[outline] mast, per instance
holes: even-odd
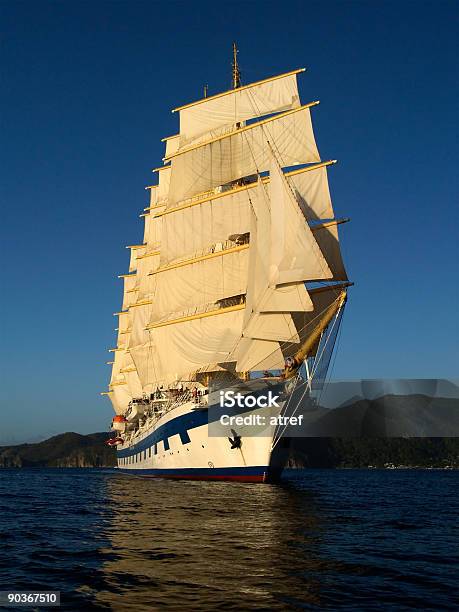
[[[233,42],[232,89],[209,97],[206,86],[203,98],[173,110],[181,115],[179,133],[165,138],[164,165],[156,169],[159,184],[150,186],[150,204],[144,216],[145,228],[143,244],[131,246],[130,276],[124,279],[125,292],[110,392],[122,413],[129,399],[181,380],[192,380],[198,373],[211,379],[218,372],[230,372],[245,380],[253,370],[283,369],[288,356],[300,364],[305,357],[314,357],[318,339],[344,301],[344,295],[337,301],[337,284],[310,290],[306,283],[348,281],[339,250],[338,223],[333,210],[327,180],[327,167],[335,162],[320,160],[312,128],[311,108],[319,102],[301,104],[297,84],[299,69],[242,86],[236,46]],[[290,166],[297,166],[296,171],[284,172]]]
[[[232,85],[233,89],[238,89],[241,85],[241,75],[238,63],[237,56],[238,51],[237,47],[236,42],[233,42],[233,51],[232,74]]]

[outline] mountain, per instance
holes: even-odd
[[[297,438],[292,440],[292,445],[289,463],[289,467],[301,468],[305,467],[316,468],[354,468],[375,467],[379,468],[388,467],[428,467],[441,468],[450,467],[459,469],[459,438]]]
[[[115,450],[104,444],[108,433],[97,433],[86,435],[69,432],[49,438],[39,443],[0,447],[0,468],[15,467],[113,467],[116,463]]]

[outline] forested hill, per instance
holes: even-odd
[[[96,433],[85,435],[69,432],[52,437],[39,443],[0,447],[0,467],[4,468],[9,467],[113,467],[116,462],[115,450],[104,444],[108,437],[108,433]]]
[[[394,467],[408,467],[459,468],[459,438],[324,438],[294,438],[289,467],[333,468]]]

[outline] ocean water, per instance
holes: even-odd
[[[109,470],[0,470],[0,590],[60,590],[63,609],[74,610],[302,610],[326,609],[335,610],[438,610],[457,609],[458,540],[457,536],[459,473],[452,471],[406,470],[318,470],[290,471],[282,485],[154,480],[119,475]]]

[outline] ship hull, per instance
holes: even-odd
[[[281,413],[283,402],[277,409],[255,408],[241,408],[236,411],[238,416],[243,416],[247,422],[253,422],[258,417],[264,417],[268,424],[255,432],[250,425],[228,426],[222,430],[212,428],[212,424],[216,424],[227,410],[216,404],[209,407],[197,406],[189,402],[170,411],[128,445],[120,447],[117,451],[118,468],[121,473],[143,477],[202,480],[223,480],[247,482],[272,482],[279,479],[283,468],[288,458],[288,445],[286,439],[281,439],[277,444],[273,444],[278,427],[269,423],[272,416]],[[233,442],[235,434],[240,437],[240,444],[235,446]],[[261,393],[254,392],[255,397]]]

